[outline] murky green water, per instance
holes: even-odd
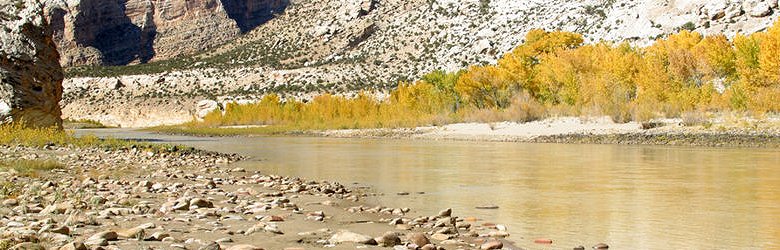
[[[262,138],[201,138],[153,135],[123,130],[100,130],[94,133],[124,138],[153,138],[223,152],[233,152],[254,157],[240,166],[275,174],[367,184],[386,194],[379,202],[391,206],[405,206],[429,214],[450,206],[458,215],[473,216],[485,221],[506,224],[517,246],[532,249],[569,249],[578,245],[590,246],[603,241],[615,249],[780,249],[780,151],[759,149],[723,149],[645,146],[537,144],[435,141],[280,137]],[[531,242],[537,238],[554,239],[554,245],[538,245]],[[489,204],[499,205],[498,210],[479,210],[474,207]],[[396,196],[403,191],[413,193],[408,196]]]

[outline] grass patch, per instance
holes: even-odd
[[[15,183],[8,181],[0,181],[0,199],[13,198],[19,195],[21,191],[21,190]],[[5,248],[4,248],[0,247],[0,249],[7,249]]]
[[[224,127],[217,127],[203,126],[195,122],[192,122],[179,125],[160,126],[146,129],[149,131],[158,132],[168,134],[192,135],[199,136],[238,136],[261,135],[297,135],[306,134],[312,129],[305,129],[298,127],[276,125],[261,127],[228,128]]]
[[[0,125],[0,145],[36,147],[53,146],[93,147],[108,150],[125,150],[134,149],[156,153],[171,153],[186,154],[193,153],[196,149],[184,146],[167,144],[159,144],[111,138],[101,138],[91,135],[76,137],[71,132],[65,131],[55,128],[30,128],[18,123],[13,124]]]
[[[20,176],[31,177],[38,177],[40,173],[63,168],[64,166],[57,162],[53,160],[36,160],[19,159],[15,160],[5,161],[0,161],[0,170],[15,170]]]
[[[108,128],[112,128],[112,126],[108,126],[98,121],[88,119],[72,120],[68,119],[63,121],[63,127],[67,129],[87,129]]]

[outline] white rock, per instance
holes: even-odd
[[[771,14],[772,10],[769,4],[765,2],[760,2],[762,3],[759,3],[751,9],[750,14],[753,17],[765,17]]]
[[[370,236],[356,233],[348,231],[341,231],[331,236],[332,237],[327,241],[333,244],[337,244],[349,242],[354,243],[364,244],[371,245],[375,245],[378,243]]]

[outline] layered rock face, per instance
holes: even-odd
[[[147,62],[153,59],[164,59],[197,52],[233,39],[244,30],[249,30],[271,18],[274,12],[283,10],[288,4],[288,0],[138,0],[47,0],[47,14],[55,33],[55,39],[62,53],[62,65],[67,66],[92,65],[122,65]]]
[[[44,13],[39,2],[34,0],[13,0],[0,2],[0,52],[0,123],[17,122],[24,122],[27,126],[44,127],[55,126],[62,127],[61,111],[59,105],[63,91],[62,87],[63,73],[59,63],[59,55],[52,39],[52,33],[45,18]]]
[[[145,73],[136,70],[114,73],[99,70],[69,79],[65,82],[64,115],[73,119],[91,119],[122,126],[146,126],[197,118],[202,108],[195,104],[204,98],[222,103],[233,101],[254,101],[269,92],[280,92],[284,98],[308,99],[317,94],[325,92],[349,95],[365,89],[388,89],[400,80],[415,80],[434,70],[455,71],[474,64],[493,64],[504,54],[522,43],[526,33],[533,28],[571,31],[583,34],[587,43],[606,41],[627,41],[636,46],[647,46],[656,39],[686,29],[707,35],[724,33],[730,38],[739,33],[748,34],[764,30],[780,17],[779,0],[613,0],[547,0],[297,0],[285,8],[282,14],[268,16],[271,6],[285,6],[287,2],[277,1],[221,0],[220,4],[239,31],[263,23],[238,38],[190,60],[170,60],[170,67],[160,67]],[[210,31],[204,28],[203,32],[191,32],[194,37],[208,36]],[[181,51],[200,44],[192,42],[181,46]],[[161,57],[158,40],[156,58]],[[143,119],[140,114],[156,114]],[[115,88],[119,81],[125,87]],[[159,33],[161,24],[155,21]],[[165,35],[157,33],[156,40]],[[184,21],[178,21],[183,25],[191,25]],[[145,101],[148,105],[135,105]]]

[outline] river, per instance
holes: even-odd
[[[188,145],[207,150],[242,154],[253,158],[237,164],[237,166],[266,173],[367,185],[384,194],[376,202],[393,207],[409,207],[424,214],[432,214],[450,206],[457,215],[478,217],[482,222],[496,222],[507,226],[516,245],[527,249],[570,249],[581,244],[587,247],[600,242],[608,243],[614,249],[780,249],[780,151],[766,149],[707,148],[646,146],[541,144],[380,139],[348,139],[299,137],[205,138],[163,135],[120,129],[80,130],[76,134],[92,133],[101,136],[140,139]],[[548,238],[554,241],[553,245],[539,245],[532,242],[538,238]],[[474,207],[495,204],[499,209],[481,210]],[[401,197],[397,192],[410,192]]]

